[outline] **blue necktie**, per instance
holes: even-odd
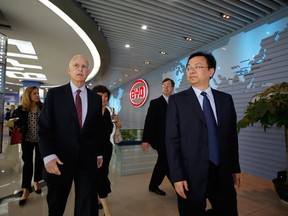
[[[209,152],[209,160],[213,162],[216,165],[220,164],[219,163],[219,147],[218,132],[217,134],[218,129],[212,108],[206,92],[201,92],[201,94],[203,97],[203,110],[207,126],[208,132]]]

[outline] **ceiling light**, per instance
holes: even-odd
[[[165,55],[167,53],[164,51],[159,51],[160,54]]]
[[[46,75],[39,73],[25,72],[25,73],[13,71],[6,71],[6,76],[10,78],[20,79],[27,80],[42,80],[46,81],[47,79]]]
[[[32,44],[30,41],[26,41],[13,39],[8,39],[8,43],[9,45],[13,45],[17,46],[17,47],[21,53],[31,54],[32,55],[36,55],[36,53]]]
[[[184,37],[185,40],[191,42],[192,40],[192,38],[188,37]]]
[[[21,67],[22,68],[18,67],[12,67],[6,66],[6,70],[13,70],[22,71],[25,69]]]
[[[136,69],[133,70],[136,72],[140,71],[136,68]]]
[[[142,25],[141,29],[142,28],[144,30],[148,29],[147,28],[147,25]]]
[[[220,14],[223,19],[230,19],[230,16],[226,14],[222,13]]]
[[[128,74],[123,75],[126,77],[128,77]]]
[[[130,48],[130,46],[131,45],[127,44],[126,43],[125,48]]]
[[[21,54],[17,53],[7,52],[7,56],[12,57],[24,58],[29,59],[37,59],[39,58],[35,55],[31,55]]]
[[[16,60],[9,58],[7,58],[7,63],[9,63],[14,66],[17,67],[29,68],[34,69],[42,69],[42,66],[32,65],[26,64],[22,64],[20,63]]]
[[[149,61],[145,61],[144,64],[148,64],[147,65],[151,63]]]

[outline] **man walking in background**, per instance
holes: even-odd
[[[150,191],[162,196],[167,194],[159,188],[160,185],[164,179],[165,175],[169,178],[169,174],[165,143],[165,135],[166,115],[167,105],[169,96],[173,93],[175,84],[173,80],[169,78],[167,78],[162,81],[162,93],[163,95],[156,99],[151,100],[146,117],[145,122],[142,141],[142,150],[147,151],[150,144],[156,151],[157,149],[158,157],[152,175],[149,186]]]

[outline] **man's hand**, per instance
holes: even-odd
[[[62,165],[63,165],[63,164],[62,160],[61,162],[59,158],[54,158],[45,165],[45,168],[48,173],[57,175],[61,175],[61,173],[59,169],[57,164]]]
[[[97,157],[97,168],[100,168],[102,166],[103,162],[103,157],[99,157],[98,159]]]
[[[181,197],[185,199],[187,198],[185,192],[186,191],[188,191],[188,185],[186,179],[185,181],[175,182],[174,185],[176,191]]]
[[[234,186],[240,188],[242,182],[242,178],[240,173],[235,173],[234,175],[233,173],[234,185]]]
[[[149,143],[147,142],[143,142],[141,145],[143,151],[148,151],[149,145]]]

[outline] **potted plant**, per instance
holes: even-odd
[[[238,133],[242,127],[244,128],[250,125],[253,126],[254,123],[259,122],[263,128],[265,132],[272,126],[283,127],[285,131],[286,147],[286,156],[287,154],[287,140],[288,118],[288,82],[281,82],[283,83],[273,85],[264,90],[264,91],[253,96],[252,100],[249,103],[242,119],[238,121],[237,125]],[[278,172],[277,178],[273,179],[273,183],[277,192],[279,196],[283,201],[288,202],[288,185],[287,170],[285,171]],[[285,160],[288,160],[287,155]]]

